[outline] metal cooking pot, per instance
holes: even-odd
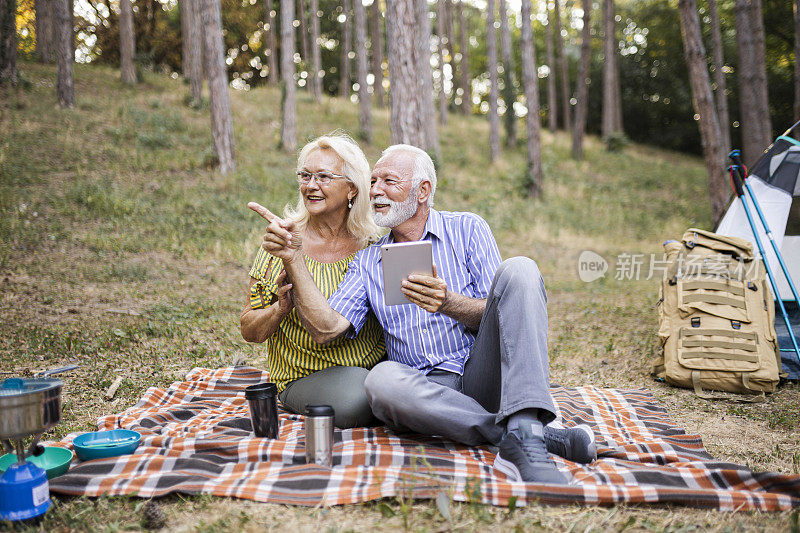
[[[63,384],[61,380],[46,378],[21,379],[13,378],[4,381],[0,386],[0,439],[22,439],[28,436],[42,433],[58,424],[61,418],[61,404],[60,395]]]
[[[0,440],[14,440],[23,439],[31,435],[39,435],[58,424],[61,419],[61,390],[64,384],[61,380],[41,377],[43,378],[10,378],[0,382]],[[75,369],[79,365],[70,365],[40,373],[38,376],[47,376]]]

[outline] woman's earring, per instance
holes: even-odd
[[[348,208],[351,209],[352,209],[353,205],[352,198],[349,198],[348,201]]]

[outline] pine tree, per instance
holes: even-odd
[[[523,82],[525,92],[527,111],[526,119],[527,133],[527,149],[528,163],[527,168],[528,190],[530,197],[539,197],[542,193],[542,173],[539,110],[539,98],[537,68],[535,58],[535,47],[531,23],[531,7],[530,0],[521,0],[521,39]]]
[[[318,0],[309,0],[310,4],[311,47],[311,65],[309,79],[312,93],[316,101],[320,102],[322,94],[322,79],[321,74],[323,74],[321,65],[320,36],[320,28]]]
[[[55,5],[55,16],[57,31],[57,97],[61,107],[70,108],[74,107],[74,82],[73,65],[74,61],[73,36],[71,11],[73,10],[73,0],[52,0]]]
[[[229,99],[227,69],[225,58],[219,0],[201,0],[201,14],[203,30],[204,52],[209,87],[211,124],[214,152],[219,164],[219,169],[222,174],[227,174],[235,170],[233,126]]]
[[[486,41],[487,51],[487,66],[489,70],[489,78],[490,82],[489,95],[489,151],[490,161],[494,162],[500,153],[499,128],[498,100],[499,96],[498,91],[497,54],[495,22],[495,8],[494,0],[487,0],[487,37]]]
[[[292,23],[294,19],[294,0],[281,0],[280,8],[281,20],[281,48],[280,59],[282,96],[281,109],[281,135],[280,148],[289,152],[294,151],[296,144],[296,91],[294,53],[295,55],[295,40],[294,27]]]
[[[511,147],[516,146],[516,117],[513,105],[516,99],[514,68],[511,51],[511,39],[508,24],[508,14],[505,0],[499,0],[500,25],[501,43],[501,58],[503,66],[503,74],[504,84],[503,97],[506,108],[504,119],[506,134],[506,146]]]
[[[577,83],[577,101],[573,128],[572,157],[579,160],[583,158],[583,144],[585,133],[588,108],[588,95],[589,73],[591,46],[590,40],[591,36],[590,20],[591,8],[591,0],[582,0],[583,16],[583,24],[581,46],[581,52]]]
[[[383,24],[382,17],[378,0],[374,0],[369,9],[369,25],[371,45],[370,51],[371,69],[374,79],[373,92],[376,102],[379,107],[384,107],[385,103],[385,93],[383,85],[383,45],[382,28]]]
[[[354,0],[355,47],[356,53],[356,58],[357,78],[359,87],[358,94],[360,113],[360,138],[368,143],[372,143],[371,104],[367,81],[368,71],[368,63],[366,42],[367,40],[367,31],[366,10],[361,0]]]
[[[123,83],[131,84],[136,83],[137,79],[134,62],[135,48],[135,38],[133,24],[133,12],[130,0],[120,0],[120,15],[119,19],[120,35],[121,79]]]
[[[472,95],[470,63],[469,58],[469,32],[464,4],[464,0],[460,0],[458,4],[460,53],[461,57],[459,63],[460,84],[462,89],[462,95],[461,110],[464,115],[472,114]]]
[[[699,125],[707,173],[714,227],[721,218],[729,195],[723,172],[725,156],[722,150],[721,137],[707,66],[706,52],[702,40],[696,0],[679,0],[679,8],[682,36],[690,80],[695,110],[699,117]]]

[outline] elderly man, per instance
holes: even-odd
[[[496,466],[512,478],[532,482],[564,484],[568,481],[548,455],[548,451],[584,463],[596,458],[593,434],[589,428],[555,429],[545,426],[557,417],[550,391],[545,287],[535,261],[521,256],[501,262],[498,247],[486,222],[475,214],[442,212],[432,209],[437,179],[432,161],[424,151],[404,144],[387,148],[373,170],[370,194],[376,223],[392,230],[384,238],[357,254],[336,292],[326,302],[308,272],[292,222],[280,219],[256,203],[249,206],[270,221],[263,243],[265,249],[283,260],[300,318],[316,342],[326,343],[342,335],[355,336],[372,311],[384,329],[388,359],[370,370],[364,385],[374,414],[394,429],[441,436],[469,445],[489,443],[499,446]],[[431,240],[434,264],[433,276],[413,275],[403,282],[402,292],[414,305],[385,306],[380,249],[384,243]]]

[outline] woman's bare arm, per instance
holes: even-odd
[[[249,294],[240,318],[240,324],[242,336],[247,342],[262,343],[277,331],[279,325],[293,307],[291,292],[292,285],[285,283],[285,272],[278,278],[279,286],[275,302],[265,308],[253,309],[250,303]],[[259,280],[250,277],[250,287]]]

